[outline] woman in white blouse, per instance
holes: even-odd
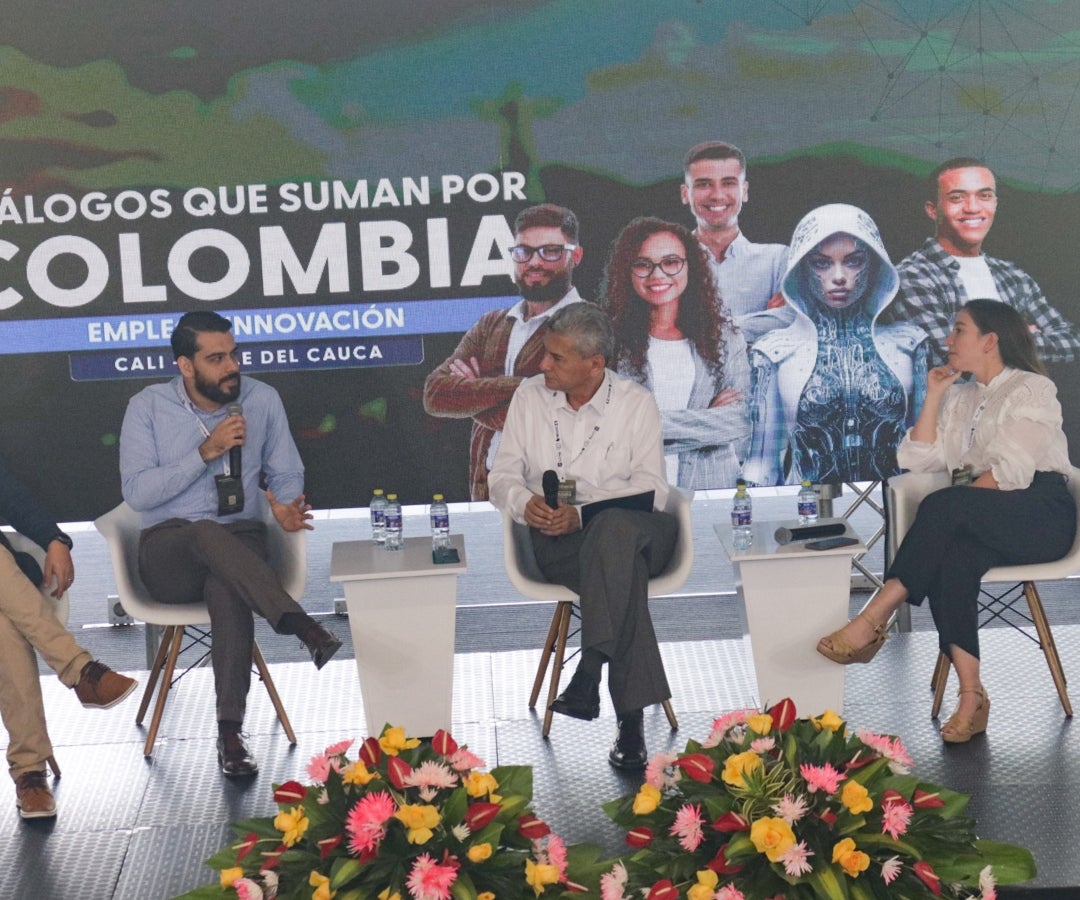
[[[977,624],[977,600],[981,576],[993,566],[1038,563],[1062,558],[1070,548],[1076,528],[1075,506],[1065,485],[1071,469],[1055,385],[1045,375],[1025,322],[1013,308],[996,300],[972,300],[962,308],[947,339],[948,364],[929,371],[926,397],[920,415],[898,448],[899,465],[913,471],[952,471],[954,485],[926,496],[887,573],[884,587],[856,618],[818,643],[818,652],[839,663],[868,662],[882,645],[889,616],[905,601],[918,604],[928,596],[942,651],[950,657],[960,682],[957,710],[940,730],[945,742],[963,742],[986,729],[990,703],[981,681]],[[974,377],[965,383],[955,383],[963,372]]]
[[[630,221],[615,241],[605,269],[600,301],[611,317],[616,341],[615,367],[619,373],[650,388],[662,415],[664,448],[668,481],[690,489],[729,487],[740,477],[740,463],[750,432],[748,400],[750,373],[745,341],[726,314],[704,250],[686,227],[647,216]]]

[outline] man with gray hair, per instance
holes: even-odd
[[[551,706],[552,711],[588,721],[599,716],[599,685],[603,664],[608,662],[608,686],[619,722],[619,733],[608,759],[619,769],[643,769],[647,758],[643,732],[643,708],[671,698],[647,603],[648,578],[661,572],[672,556],[678,532],[677,519],[663,511],[669,491],[663,460],[661,417],[649,390],[607,369],[615,345],[609,318],[592,304],[580,303],[565,307],[549,319],[540,374],[524,381],[513,396],[489,480],[492,501],[504,514],[529,527],[536,559],[545,577],[578,593],[580,599],[582,658],[572,680]],[[597,501],[649,493],[653,492],[651,510],[614,507],[598,512],[582,526],[582,507]],[[545,498],[544,483],[548,471],[558,475],[561,496],[554,509]]]

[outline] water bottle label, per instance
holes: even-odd
[[[733,527],[748,527],[752,525],[752,512],[748,510],[732,511],[731,518]]]
[[[402,518],[400,514],[395,515],[385,515],[385,523],[388,529],[400,529],[402,526]]]
[[[372,509],[371,510],[371,522],[376,526],[380,526],[385,525],[386,518],[384,510]]]
[[[435,514],[431,515],[431,525],[433,529],[442,530],[449,530],[449,519],[448,514],[435,515]]]
[[[809,517],[816,516],[818,511],[816,498],[798,501],[798,514],[802,517]]]

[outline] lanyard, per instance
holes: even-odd
[[[972,414],[969,428],[964,440],[961,455],[966,455],[973,445],[976,431],[978,424],[990,398],[989,386],[987,386],[982,400]],[[1002,382],[1009,380],[1012,370],[1007,370],[1009,374],[1004,378],[1002,378]]]
[[[599,430],[610,404],[612,392],[612,380],[608,378],[607,392],[604,405],[600,414],[600,418],[579,451],[569,461],[568,465],[573,465],[585,452],[591,444]],[[555,439],[556,467],[560,481],[564,481],[563,446],[559,421],[557,412],[553,419]]]
[[[179,399],[182,406],[190,412],[194,418],[199,429],[205,440],[209,438],[211,433],[208,429],[203,421],[196,411],[193,404],[180,385],[178,383],[176,390]],[[231,475],[231,469],[229,463],[229,454],[226,453],[221,457],[223,465],[223,474],[227,476]]]

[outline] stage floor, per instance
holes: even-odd
[[[56,820],[20,821],[10,785],[0,797],[0,830],[10,837],[0,848],[0,896],[41,900],[164,900],[217,877],[202,861],[230,839],[229,822],[274,811],[270,785],[303,776],[309,757],[343,738],[364,738],[363,709],[353,660],[334,661],[319,673],[308,663],[277,663],[271,667],[300,742],[290,749],[261,686],[253,684],[246,726],[262,768],[256,779],[228,781],[216,771],[211,672],[203,668],[188,675],[173,692],[152,761],[142,758],[144,730],[134,725],[138,692],[112,711],[86,711],[53,676],[43,678],[51,731],[63,777],[54,786],[60,813]],[[937,649],[933,632],[894,635],[872,665],[851,667],[847,675],[845,716],[850,724],[901,736],[915,762],[915,775],[973,795],[969,809],[982,836],[1027,845],[1035,855],[1040,874],[1030,886],[1042,897],[1069,897],[1080,879],[1080,732],[1065,717],[1039,650],[1009,628],[982,631],[985,680],[994,705],[988,733],[965,745],[943,745],[930,715],[929,680]],[[456,655],[453,733],[489,764],[531,764],[534,768],[534,807],[569,842],[592,841],[614,854],[621,851],[621,834],[604,816],[601,803],[637,789],[639,778],[614,772],[605,761],[615,716],[606,698],[600,720],[589,723],[556,717],[548,742],[540,734],[542,716],[526,708],[539,650]],[[646,728],[650,752],[705,737],[718,713],[755,702],[755,684],[749,648],[744,640],[676,641],[662,645],[680,728],[672,734],[660,707],[646,711]],[[1066,672],[1080,672],[1080,626],[1059,626],[1054,630]]]

